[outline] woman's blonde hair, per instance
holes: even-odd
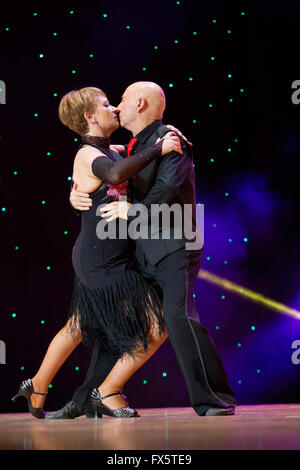
[[[72,130],[80,135],[84,135],[88,133],[89,129],[88,123],[84,116],[84,112],[94,113],[96,109],[96,103],[95,98],[99,95],[107,96],[102,90],[94,87],[87,87],[77,90],[73,90],[62,97],[59,106],[59,117],[62,123]]]

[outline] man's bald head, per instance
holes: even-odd
[[[122,100],[118,107],[119,114],[121,125],[122,126],[134,132],[137,128],[139,129],[144,123],[144,127],[154,121],[162,119],[166,104],[165,95],[161,87],[155,83],[151,82],[141,81],[140,82],[136,82],[127,87],[122,97]]]
[[[163,113],[165,109],[166,104],[165,95],[161,87],[157,84],[153,82],[141,81],[134,83],[127,88],[125,92],[135,95],[137,99],[145,99],[150,109],[152,114],[158,119],[162,119]]]

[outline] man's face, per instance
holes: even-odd
[[[120,125],[126,129],[130,130],[131,124],[136,120],[138,113],[138,102],[137,93],[130,87],[128,87],[123,94],[122,99],[116,110],[118,112],[119,116]]]

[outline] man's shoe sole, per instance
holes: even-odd
[[[205,415],[203,416],[224,416],[235,415],[235,410],[231,408],[232,409],[225,409],[211,408],[213,409],[208,409]]]

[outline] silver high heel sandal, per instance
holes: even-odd
[[[128,406],[127,398],[122,392],[118,392],[114,393],[101,397],[97,388],[95,388],[91,394],[91,400],[95,413],[95,418],[97,418],[97,409],[103,415],[111,416],[117,418],[123,418],[140,417],[137,411],[129,407]],[[101,400],[105,398],[119,394],[126,400],[127,407],[120,408],[113,410],[103,404]]]
[[[47,391],[46,393],[39,393],[34,391],[33,384],[31,379],[30,379],[23,381],[21,384],[18,392],[12,399],[13,402],[16,402],[17,398],[21,396],[22,396],[27,399],[28,407],[29,412],[36,418],[40,419],[44,419],[46,414],[42,408],[37,408],[33,407],[30,400],[30,396],[33,394],[42,395],[47,395]]]

